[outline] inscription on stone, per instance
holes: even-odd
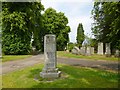
[[[57,70],[59,69],[55,67],[57,66],[56,52],[56,39],[55,35],[47,34],[49,35],[45,35],[44,38],[44,50],[45,60],[45,64],[43,69],[41,73],[40,71],[40,76],[44,78],[55,78],[59,77],[61,72]]]

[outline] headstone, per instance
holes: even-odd
[[[69,50],[66,50],[66,52],[69,52]]]
[[[2,45],[0,40],[0,58],[2,58]]]
[[[80,49],[80,53],[81,55],[85,55],[86,51],[86,47],[84,46],[83,45]]]
[[[65,51],[68,49],[65,47],[64,50]]]
[[[47,34],[49,35],[45,35],[44,38],[44,50],[45,62],[44,67],[42,71],[41,73],[40,71],[40,76],[43,78],[58,78],[59,77],[61,72],[57,70],[59,69],[55,67],[57,66],[56,54],[56,36],[55,35]]]
[[[98,43],[98,53],[96,54],[103,55],[103,43],[101,42],[102,43]]]
[[[2,58],[2,41],[1,40],[2,34],[0,32],[0,58]]]
[[[120,51],[117,49],[115,52],[115,57],[120,57]]]
[[[94,52],[94,47],[91,47],[91,53],[93,56]]]
[[[87,46],[86,53],[87,56],[91,55],[91,47],[89,46]]]
[[[111,55],[110,44],[111,43],[106,43],[106,48],[105,55],[108,57]]]
[[[80,54],[80,49],[76,46],[72,49],[72,53],[78,55]]]

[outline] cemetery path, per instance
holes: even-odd
[[[111,61],[97,60],[98,61],[92,60],[82,59],[68,58],[58,57],[57,59],[58,63],[66,64],[74,66],[81,66],[85,67],[98,68],[102,69],[111,70],[117,71],[118,70],[118,66],[120,66],[116,60],[115,62]],[[15,61],[11,61],[5,62],[2,64],[2,72],[0,72],[0,74],[6,74],[6,73],[21,69],[26,67],[31,66],[38,63],[44,63],[44,55],[42,54],[38,55],[36,55],[29,58],[24,59]]]
[[[31,66],[38,63],[43,63],[44,59],[43,54],[39,55],[35,55],[29,58],[24,59],[15,61],[10,61],[2,63],[2,74],[6,74],[6,73],[10,72],[21,69],[26,67]],[[1,74],[1,73],[0,72],[0,74]]]
[[[106,70],[119,71],[120,65],[120,63],[116,62],[118,61],[112,61],[100,60],[96,60],[82,59],[68,58],[59,57],[58,59],[57,59],[59,63],[69,64],[70,65],[75,66],[88,67],[101,69]]]

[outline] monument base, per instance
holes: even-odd
[[[45,72],[40,72],[40,76],[43,78],[56,78],[60,77],[61,71],[57,71],[59,72],[47,72],[49,73]]]
[[[105,53],[106,57],[110,57],[112,55],[110,54],[106,54]]]

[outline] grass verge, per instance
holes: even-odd
[[[78,67],[66,65],[61,64],[57,66],[62,72],[61,77],[52,81],[49,81],[45,79],[42,79],[39,75],[40,71],[41,72],[43,66],[42,64],[38,64],[36,65],[22,69],[18,71],[16,71],[3,75],[2,79],[3,84],[3,88],[118,88],[118,75],[119,74],[106,71],[95,69],[82,67]]]
[[[2,62],[10,61],[23,59],[31,57],[33,55],[3,55],[2,60]]]
[[[57,51],[58,58],[59,57],[63,57],[72,58],[76,58],[85,59],[98,60],[105,60],[114,61],[118,61],[120,59],[113,57],[107,57],[104,55],[99,55],[95,54],[90,56],[76,55],[65,51]]]

